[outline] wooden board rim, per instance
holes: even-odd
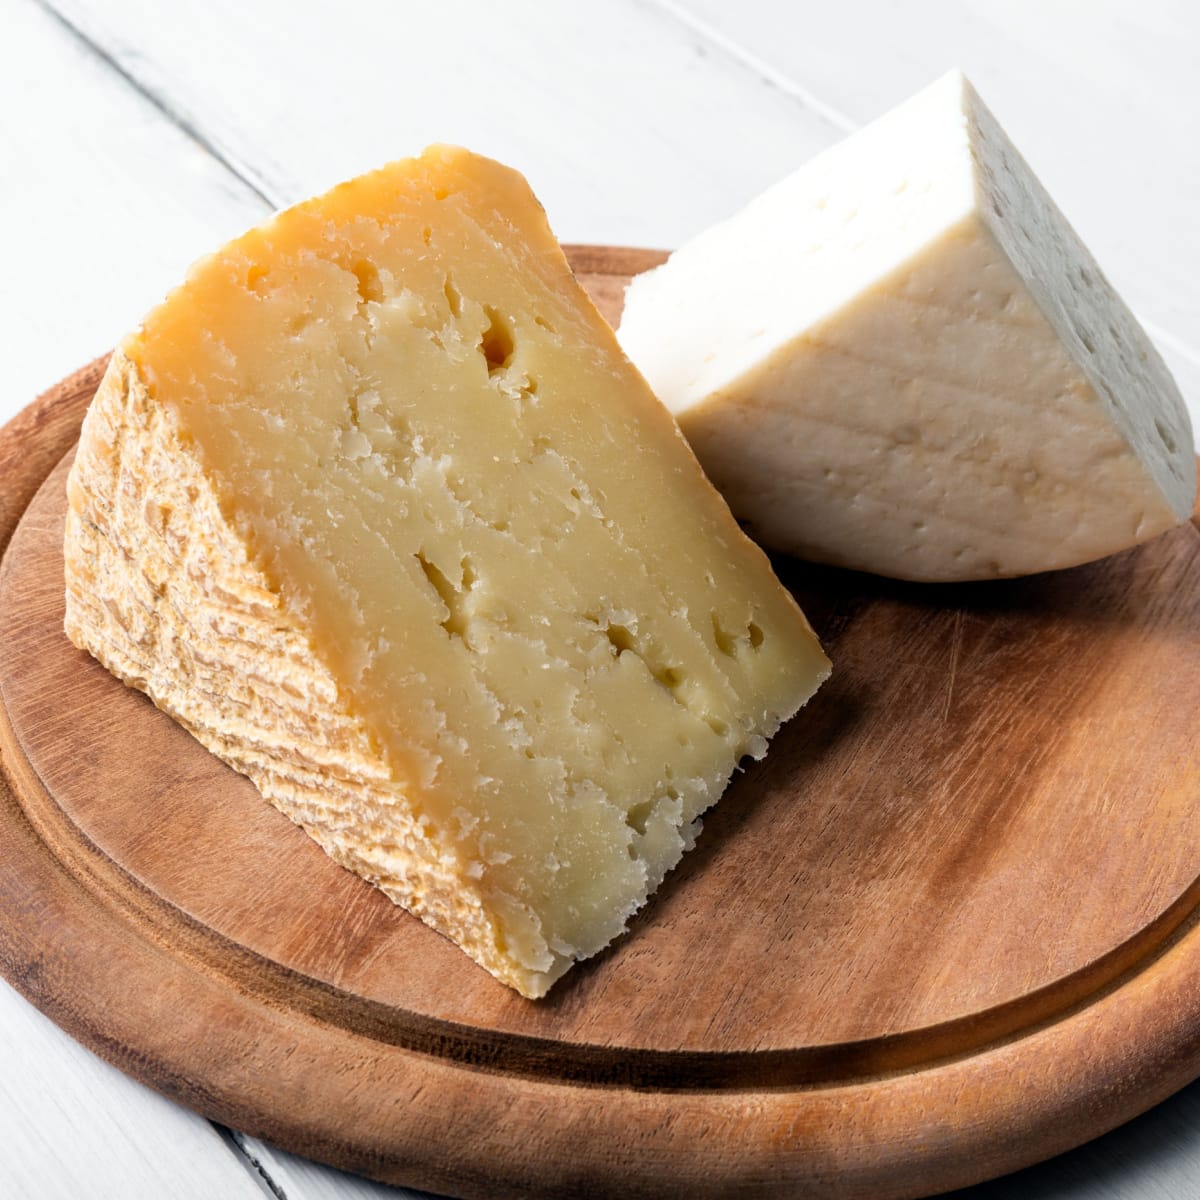
[[[776,1087],[748,1088],[735,1081],[684,1094],[643,1079],[631,1090],[618,1079],[552,1083],[468,1058],[450,1062],[322,1019],[320,1012],[281,1012],[275,1000],[211,971],[200,953],[152,922],[129,923],[138,901],[129,888],[57,856],[22,804],[40,787],[14,754],[7,714],[0,710],[0,847],[6,902],[0,921],[0,967],[13,984],[73,1035],[141,1080],[209,1115],[313,1157],[384,1179],[464,1194],[581,1194],[671,1195],[687,1180],[697,1194],[793,1195],[802,1187],[827,1195],[899,1196],[968,1183],[1045,1157],[1126,1120],[1189,1081],[1200,1069],[1200,933],[1192,910],[1154,952],[1068,1012],[966,1058],[953,1058],[924,1070],[807,1087],[781,1079]],[[48,392],[0,432],[6,491],[0,499],[0,550],[34,492],[71,443],[87,395],[100,376],[102,359]],[[519,1140],[461,1143],[458,1163],[445,1161],[446,1128],[502,1129],[533,1093],[548,1090],[562,1119],[544,1132],[556,1176],[534,1175]],[[178,1010],[202,1016],[205,1004],[238,1019],[203,1079],[197,1076],[188,1046],[152,1028],[166,989]],[[355,1100],[341,1075],[339,1053],[360,1064],[364,1078],[396,1099],[416,1088],[440,1106],[435,1119],[406,1112],[406,1128],[382,1132],[367,1121],[355,1126]],[[281,1111],[271,1069],[294,1055],[297,1024],[321,1031],[322,1046],[307,1046],[306,1086],[321,1092],[324,1111],[346,1113],[335,1136],[302,1111]],[[972,1095],[972,1067],[985,1060],[1022,1085],[999,1097]],[[845,1144],[820,1137],[840,1121],[859,1134],[858,1161],[846,1161]],[[99,1016],[80,998],[114,991],[117,978],[125,1005]],[[749,1135],[754,1153],[731,1162],[720,1131]],[[246,1072],[244,1039],[247,1028],[258,1038],[259,1070]],[[621,251],[610,274],[625,275],[636,252]],[[704,1127],[717,1135],[697,1142],[679,1131]],[[957,1136],[931,1150],[930,1138],[949,1127]],[[604,248],[592,248],[585,268],[604,265]],[[1130,1027],[1145,1034],[1132,1054],[1126,1041]]]

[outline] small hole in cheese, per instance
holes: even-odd
[[[484,311],[489,323],[482,336],[480,349],[487,363],[489,375],[502,371],[510,364],[514,351],[514,341],[505,319],[496,309],[486,305]]]
[[[456,318],[462,315],[462,298],[451,278],[447,275],[443,287],[443,292],[447,302],[451,316]]]
[[[614,655],[618,657],[622,653],[626,651],[633,651],[635,647],[634,639],[630,631],[625,626],[618,624],[610,623],[606,626],[605,634],[613,650]]]
[[[361,303],[373,302],[378,303],[384,299],[384,292],[378,270],[372,262],[361,260],[354,263],[352,270],[357,282],[357,288]]]
[[[465,642],[468,619],[463,604],[463,598],[460,589],[454,585],[441,569],[422,552],[418,552],[415,557],[427,580],[447,611],[447,616],[440,623],[449,635],[457,637]],[[474,582],[474,573],[468,561],[464,559],[464,585],[468,587]],[[470,583],[466,578],[466,573],[470,573]]]
[[[668,690],[673,692],[681,686],[685,678],[683,671],[675,667],[665,667],[654,671],[654,677],[659,683]]]
[[[711,615],[714,639],[716,645],[719,651],[726,656],[732,658],[736,657],[737,649],[737,639],[727,630],[723,626],[717,613],[713,611]]]
[[[626,815],[626,824],[640,836],[644,836],[649,818],[656,804],[656,799],[650,799],[636,804],[629,809]]]

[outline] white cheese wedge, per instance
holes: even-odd
[[[517,173],[463,151],[436,147],[285,212],[206,259],[118,350],[87,416],[70,480],[66,538],[67,634],[183,723],[341,862],[448,936],[497,977],[531,998],[618,935],[691,842],[743,755],[762,755],[768,737],[817,689],[829,666],[802,614],[706,479],[672,420],[619,349],[612,332],[576,282],[535,198]]]
[[[727,221],[701,234],[629,288],[619,335],[622,345],[678,420],[710,477],[754,535],[771,547],[809,558],[911,580],[956,580],[1019,575],[1078,564],[1151,538],[1190,516],[1196,492],[1196,465],[1187,410],[1159,354],[967,81],[955,71],[894,111],[817,157]]]

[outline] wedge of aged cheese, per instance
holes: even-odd
[[[1162,359],[966,80],[957,71],[810,162],[730,220],[702,234],[630,287],[619,335],[623,346],[676,416],[709,475],[761,542],[803,556],[910,580],[949,580],[1018,575],[1077,564],[1151,538],[1190,516],[1196,490],[1195,460],[1187,411]]]
[[[341,862],[452,939],[497,977],[531,998],[615,937],[686,849],[743,755],[761,756],[768,738],[817,688],[829,666],[802,614],[704,477],[667,411],[653,397],[576,281],[524,179],[500,165],[451,148],[432,148],[285,212],[206,259],[117,352],[87,417],[70,481],[66,539],[67,633],[187,726]]]

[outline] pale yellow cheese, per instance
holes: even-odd
[[[537,997],[576,960],[596,953],[619,933],[696,836],[699,815],[719,797],[742,755],[762,755],[768,737],[813,694],[829,667],[803,616],[702,475],[687,446],[574,279],[529,188],[517,173],[463,151],[436,147],[285,212],[206,259],[118,351],[88,416],[71,479],[66,549],[68,635],[177,718],[346,865],[454,940],[500,980]]]

